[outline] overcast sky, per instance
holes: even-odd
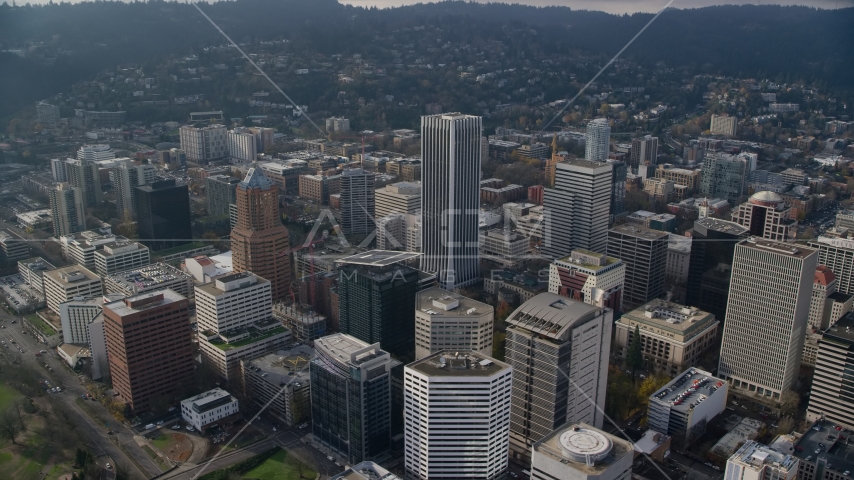
[[[574,9],[599,10],[617,14],[628,13],[657,11],[667,4],[667,0],[512,0],[503,3],[518,3],[536,6],[568,6]],[[696,8],[714,5],[731,4],[763,4],[804,5],[822,8],[841,8],[854,6],[854,0],[729,0],[676,0],[672,7],[683,8]],[[395,6],[407,5],[427,2],[424,0],[339,0],[339,2],[359,6],[376,6],[381,8]],[[497,0],[476,0],[483,3]]]

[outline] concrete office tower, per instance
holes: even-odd
[[[531,446],[554,430],[567,422],[583,422],[602,426],[609,354],[614,311],[600,308],[550,293],[543,293],[522,304],[507,318],[506,361],[514,368],[514,382],[511,412],[510,458],[524,464],[530,463]]]
[[[103,313],[111,378],[114,389],[136,414],[158,407],[167,406],[181,397],[181,391],[192,385],[194,368],[192,338],[189,320],[189,305],[187,298],[168,290],[148,292],[103,305]]]
[[[647,136],[632,139],[630,167],[635,171],[639,166],[646,164],[653,165],[657,165],[658,147],[659,138],[646,135]]]
[[[272,314],[271,283],[249,272],[213,276],[210,283],[195,287],[196,304],[199,344],[202,359],[215,374],[231,383],[239,378],[239,362],[243,359],[252,359],[284,347],[291,339],[291,334]]]
[[[421,259],[421,270],[437,274],[439,287],[451,290],[479,280],[479,227],[482,117],[450,113],[421,117],[422,191],[421,208],[422,214],[421,243],[423,255]]]
[[[91,364],[90,375],[93,380],[98,381],[109,377],[109,364],[107,352],[106,336],[103,313],[99,313],[88,325],[89,341],[89,348],[91,356]]]
[[[739,205],[732,213],[732,221],[747,228],[751,235],[776,241],[794,241],[798,222],[794,217],[791,209],[779,194],[768,191],[762,191],[753,194],[746,203]]]
[[[560,428],[534,444],[532,448],[532,463],[529,477],[533,480],[630,480],[632,476],[633,447],[631,443],[584,423],[574,423]]]
[[[136,187],[152,183],[155,179],[155,168],[151,165],[135,165],[128,158],[127,161],[121,164],[109,172],[110,179],[115,193],[116,203],[116,213],[121,219],[129,220],[135,217],[135,213]]]
[[[354,169],[345,169],[340,176],[341,214],[341,229],[344,234],[368,235],[375,230],[375,174],[359,168]]]
[[[419,360],[443,350],[456,351],[474,351],[487,356],[492,355],[494,311],[492,306],[434,287],[418,292],[415,303],[415,359]]]
[[[233,267],[235,272],[250,271],[270,281],[272,298],[279,299],[289,295],[291,278],[289,232],[282,223],[279,215],[277,186],[266,177],[260,168],[251,167],[242,182],[237,185],[237,224],[231,232]]]
[[[827,328],[846,312],[840,312],[835,318],[831,318],[833,299],[829,297],[837,291],[837,281],[835,276],[829,268],[823,265],[819,265],[815,272],[810,305],[808,321],[809,328],[815,330],[823,330]]]
[[[48,191],[53,223],[53,231],[54,237],[58,238],[61,236],[81,232],[86,230],[84,204],[82,190],[67,183],[60,183],[53,188]]]
[[[688,280],[686,290],[686,304],[709,312],[719,319],[725,318],[735,244],[750,235],[748,229],[734,222],[707,217],[695,221],[689,264]]]
[[[407,246],[407,237],[412,235],[412,224],[420,217],[421,199],[421,182],[398,182],[377,190],[375,194],[376,201],[377,241],[377,248],[391,250],[410,250]]]
[[[626,267],[625,280],[623,290],[623,305],[625,309],[633,308],[665,294],[665,275],[667,251],[669,239],[668,233],[631,224],[617,225],[608,231],[607,242],[607,255],[622,260]]]
[[[746,163],[733,156],[718,152],[714,153],[710,152],[705,155],[700,178],[699,195],[709,198],[721,198],[727,200],[731,205],[735,205],[745,194],[747,185],[748,173]]]
[[[71,344],[88,344],[90,339],[89,334],[89,323],[97,316],[101,313],[104,302],[102,295],[92,297],[77,297],[73,300],[65,302],[59,304],[59,314],[62,327],[63,342]]]
[[[415,348],[415,319],[414,308],[419,276],[417,270],[401,264],[402,260],[411,260],[415,255],[398,252],[372,250],[365,253],[346,257],[337,261],[339,268],[338,294],[339,298],[339,322],[341,331],[368,343],[378,343],[387,351],[399,357],[412,358]]]
[[[369,344],[348,335],[338,333],[319,339],[315,342],[315,357],[310,361],[312,435],[314,439],[344,458],[347,463],[354,464],[375,458],[389,451],[391,435],[391,370],[395,363],[388,352],[381,350],[379,344]]]
[[[255,161],[257,157],[258,147],[258,140],[255,134],[247,128],[237,128],[227,132],[228,151],[231,162],[236,164],[251,163]]]
[[[854,314],[849,313],[824,332],[818,342],[818,351],[814,376],[807,413],[807,419],[813,421],[823,418],[847,429],[854,429],[854,400],[848,392],[854,391],[854,377],[843,373],[854,370]]]
[[[114,150],[107,144],[91,144],[89,145],[84,145],[79,148],[77,152],[77,160],[91,162],[103,160],[116,159]]]
[[[719,375],[733,385],[733,393],[778,404],[782,394],[793,387],[799,370],[808,318],[813,281],[817,265],[818,253],[814,250],[803,246],[781,243],[752,237],[738,243],[735,248],[728,303],[720,354]]]
[[[0,260],[5,261],[12,262],[30,257],[30,249],[29,242],[18,235],[7,229],[8,230],[0,230]]]
[[[639,339],[643,357],[649,368],[673,376],[686,369],[698,364],[703,353],[716,344],[721,323],[711,314],[693,307],[684,306],[659,299],[655,299],[650,302],[621,316],[617,321],[614,342],[615,357],[625,359],[633,342]],[[635,327],[640,330],[640,338],[636,339],[634,335]]]
[[[52,126],[56,126],[60,120],[60,107],[41,101],[36,104],[37,122],[43,125]]]
[[[345,133],[350,131],[350,123],[349,119],[341,117],[330,117],[325,120],[326,130],[330,133]]]
[[[609,157],[610,135],[610,126],[607,118],[597,118],[588,123],[586,129],[586,138],[585,159],[589,161],[603,162]]]
[[[711,120],[710,133],[713,135],[723,135],[735,138],[737,129],[737,120],[735,117],[731,117],[727,115],[718,115],[712,114]]]
[[[616,312],[622,311],[622,297],[625,278],[626,266],[621,260],[603,254],[581,249],[576,249],[571,252],[569,256],[555,260],[549,267],[549,292],[553,293],[575,300],[579,300],[593,306],[610,308]]]
[[[102,195],[99,168],[98,164],[87,160],[71,160],[67,166],[68,178],[68,182],[73,186],[81,189],[84,204],[87,208],[92,207],[96,208],[100,206],[103,199]]]
[[[59,182],[68,182],[68,175],[67,170],[68,164],[65,158],[52,158],[51,161],[51,174],[54,181]]]
[[[211,175],[205,179],[206,191],[206,201],[207,211],[209,216],[227,216],[229,213],[229,204],[236,204],[237,193],[236,195],[237,184],[241,181],[239,179],[225,175]]]
[[[136,187],[135,207],[137,218],[137,227],[140,241],[156,251],[186,244],[192,242],[191,222],[189,192],[187,185],[177,185],[174,179],[155,181],[148,185]]]
[[[748,440],[727,461],[724,477],[728,480],[794,480],[798,475],[799,460],[794,456],[781,452],[752,440]]]
[[[649,397],[648,418],[648,426],[655,431],[669,435],[678,442],[691,443],[705,433],[708,422],[726,409],[728,384],[724,381],[714,377],[709,373],[695,368],[689,368]]]
[[[838,238],[821,235],[815,240],[809,242],[808,246],[818,250],[819,258],[818,263],[827,266],[834,274],[837,280],[837,291],[847,294],[854,294],[854,240],[845,238]]]
[[[186,154],[187,160],[198,163],[206,163],[211,160],[228,157],[228,147],[227,130],[225,126],[217,124],[199,128],[191,126],[182,126],[180,129],[180,140],[181,148]]]
[[[96,274],[79,265],[74,265],[44,272],[43,280],[47,307],[56,314],[60,313],[59,304],[81,297],[89,297],[102,295],[103,291],[101,280]]]
[[[442,478],[465,479],[493,479],[504,478],[508,464],[508,432],[510,424],[511,385],[514,372],[510,365],[475,352],[441,351],[404,367],[405,468],[408,478],[422,480]]]
[[[545,189],[544,200],[544,229],[545,243],[543,253],[552,258],[563,258],[576,249],[584,249],[602,253],[606,249],[612,188],[612,164],[575,159],[556,164],[555,189]]]
[[[373,462],[362,462],[351,467],[347,467],[343,472],[333,475],[329,480],[403,480],[398,477],[379,465]]]

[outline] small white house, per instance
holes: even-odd
[[[216,388],[184,400],[181,403],[181,413],[185,422],[202,433],[209,425],[216,423],[225,418],[235,414],[239,411],[237,399],[221,388]]]

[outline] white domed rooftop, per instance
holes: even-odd
[[[600,432],[575,425],[561,434],[559,438],[559,443],[564,455],[576,462],[599,461],[607,457],[613,446],[612,441]]]
[[[783,198],[779,194],[769,191],[761,191],[753,194],[749,199],[765,203],[779,203],[783,201]]]

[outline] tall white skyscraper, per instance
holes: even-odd
[[[237,128],[227,132],[228,150],[231,162],[237,164],[254,162],[257,158],[258,144],[258,139],[255,133],[246,128]]]
[[[83,197],[82,190],[67,183],[60,183],[49,191],[49,198],[52,216],[54,237],[58,238],[63,235],[72,234],[86,230]]]
[[[479,279],[479,226],[482,117],[449,113],[422,117],[421,134],[422,168],[422,224],[421,229],[422,245],[421,270],[438,274],[438,282],[441,287],[449,290],[468,284]]]
[[[738,243],[735,247],[719,365],[719,376],[731,382],[733,392],[769,402],[779,402],[783,392],[792,388],[800,368],[803,345],[809,314],[813,284],[818,258],[817,251],[801,245],[776,242],[755,237],[751,237]]]
[[[510,401],[512,369],[509,365],[479,353],[442,351],[415,362],[404,367],[405,468],[408,478],[422,480],[441,478],[466,479],[493,479],[501,477],[507,469],[510,416]]]
[[[588,123],[586,131],[586,147],[585,156],[587,160],[604,162],[609,157],[610,126],[607,118],[597,118]]]
[[[91,144],[89,145],[84,145],[79,148],[77,154],[77,159],[81,161],[92,161],[107,160],[116,158],[115,153],[109,144]]]
[[[132,219],[135,213],[135,209],[136,187],[152,183],[155,178],[155,169],[153,165],[135,165],[129,158],[117,167],[111,170],[109,174],[116,200],[116,210],[119,218],[127,220]]]
[[[613,165],[603,162],[595,162],[579,159],[574,159],[556,164],[555,187],[551,189],[545,189],[544,198],[544,253],[552,258],[564,258],[576,249],[585,249],[600,253],[605,253],[609,223],[609,213],[611,201],[612,171]]]

